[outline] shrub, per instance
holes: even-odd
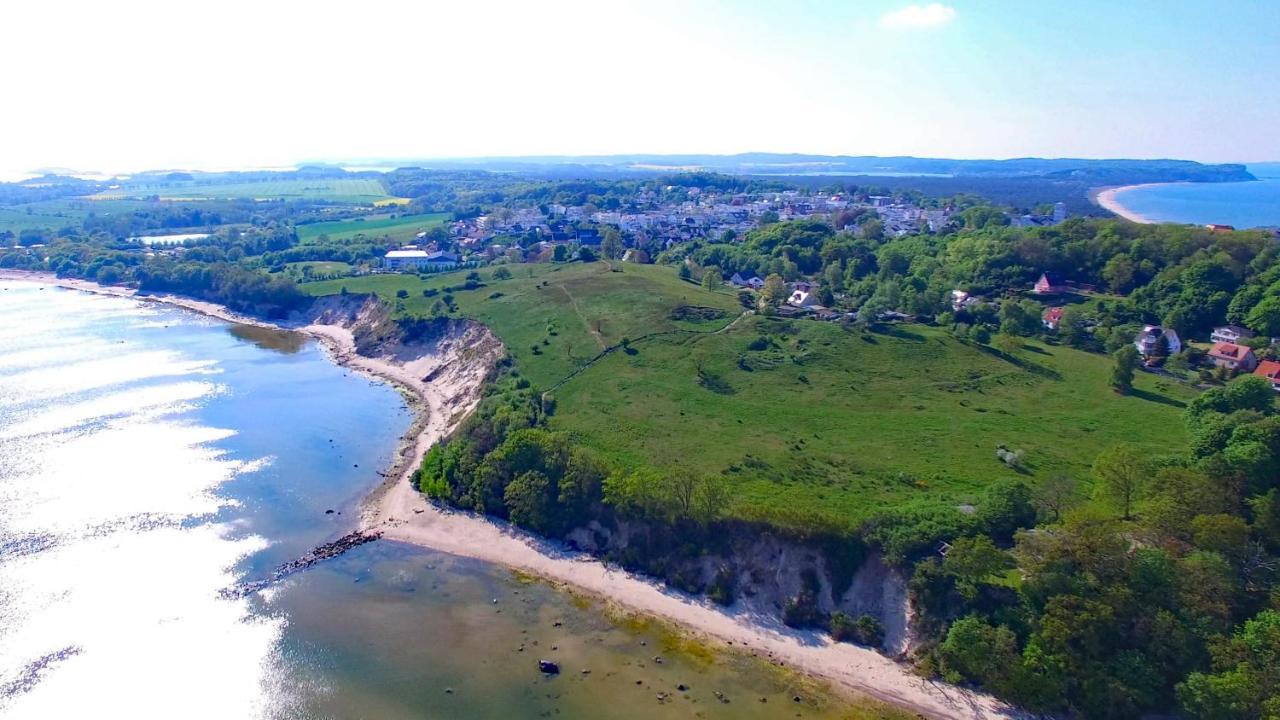
[[[856,620],[843,612],[837,611],[830,618],[830,630],[832,637],[838,641],[849,642],[875,647],[882,645],[884,638],[884,630],[883,625],[878,618],[867,614],[860,615]]]

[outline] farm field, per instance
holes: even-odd
[[[145,208],[149,204],[143,201],[123,200],[98,201],[85,199],[61,199],[19,205],[0,207],[0,232],[9,231],[16,233],[28,228],[41,228],[51,230],[56,230],[69,226],[76,226],[91,213],[103,216],[113,213],[128,212]]]
[[[876,510],[919,503],[955,505],[975,500],[986,485],[1000,477],[1022,477],[1031,483],[1061,471],[1087,482],[1093,458],[1108,445],[1126,440],[1157,454],[1179,450],[1187,440],[1179,412],[1195,391],[1153,375],[1138,373],[1134,395],[1120,397],[1109,389],[1110,358],[1028,339],[1012,358],[953,338],[941,329],[909,324],[873,334],[822,322],[746,316],[722,331],[741,310],[733,292],[710,292],[678,279],[670,267],[623,265],[619,274],[601,264],[513,266],[514,278],[492,282],[492,269],[481,270],[486,286],[452,292],[460,314],[487,324],[506,343],[520,371],[539,389],[555,388],[556,411],[550,426],[569,432],[617,466],[725,475],[734,483],[738,515],[782,521],[819,515],[838,523],[854,523]],[[376,292],[410,315],[426,314],[447,287],[462,285],[463,272],[422,279],[411,275],[382,275],[306,284],[309,293]],[[718,319],[674,320],[671,310],[684,303],[721,310]],[[1026,454],[1022,469],[1009,469],[994,456],[998,444]],[[570,378],[605,347],[617,344],[629,337],[630,351],[614,351]],[[423,289],[436,289],[437,297],[423,297]]]
[[[231,199],[241,198],[262,199],[301,199],[370,204],[390,198],[380,180],[367,179],[310,179],[272,180],[256,182],[221,182],[175,181],[151,183],[140,182],[126,183],[119,188],[94,195],[94,199],[115,199],[157,196],[166,200]]]
[[[350,239],[360,235],[372,237],[389,237],[398,242],[408,242],[413,240],[417,233],[444,223],[449,216],[444,213],[429,213],[413,215],[373,215],[362,218],[327,222],[305,224],[296,226],[300,244],[314,243],[321,235],[327,235],[332,242]]]

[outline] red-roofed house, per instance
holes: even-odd
[[[1219,342],[1214,344],[1208,355],[1213,361],[1216,366],[1247,372],[1252,371],[1257,365],[1257,359],[1250,347],[1224,342]]]
[[[1050,330],[1056,331],[1060,324],[1064,308],[1062,307],[1052,307],[1047,309],[1043,315],[1042,321],[1044,326]]]
[[[1253,374],[1264,378],[1271,382],[1273,389],[1280,393],[1280,362],[1268,360],[1263,360],[1254,371]]]

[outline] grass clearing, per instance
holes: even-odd
[[[671,267],[620,265],[620,273],[598,264],[511,266],[514,278],[492,282],[493,268],[480,271],[486,286],[452,293],[460,314],[485,323],[506,343],[521,372],[542,390],[554,387],[557,409],[550,426],[570,433],[618,466],[725,475],[734,485],[738,514],[781,522],[819,515],[850,525],[878,510],[917,502],[951,504],[976,501],[984,487],[999,477],[1022,477],[1031,484],[1058,471],[1087,481],[1093,458],[1108,445],[1126,440],[1157,454],[1177,450],[1188,442],[1179,412],[1195,391],[1161,377],[1139,372],[1134,395],[1118,396],[1109,387],[1110,358],[1029,339],[1013,357],[956,339],[937,327],[904,326],[869,334],[830,323],[747,316],[720,332],[740,310],[734,292],[712,292],[678,279]],[[423,278],[411,275],[381,275],[306,284],[309,293],[376,292],[410,315],[426,314],[448,286],[462,285],[464,272]],[[675,319],[671,311],[682,304],[717,308],[718,319]],[[994,454],[997,444],[1026,453],[1022,469],[1007,468]],[[630,349],[614,351],[582,369],[605,348],[627,338]]]
[[[380,238],[388,237],[398,242],[408,242],[413,240],[418,233],[442,224],[449,218],[447,213],[429,213],[413,215],[404,215],[382,214],[337,221],[305,224],[296,226],[300,244],[310,244],[318,241],[320,235],[327,235],[330,241],[339,241],[351,239],[361,235]]]
[[[310,282],[313,278],[336,277],[344,277],[350,275],[353,270],[353,266],[345,262],[329,261],[301,261],[285,264],[283,272],[299,282]]]
[[[727,291],[711,293],[699,286],[680,280],[669,267],[615,263],[616,273],[603,263],[560,265],[543,264],[506,266],[514,275],[509,280],[491,280],[495,267],[479,270],[485,285],[474,290],[456,290],[452,293],[460,314],[486,324],[504,341],[525,375],[538,387],[547,388],[584,366],[606,347],[651,333],[684,330],[711,332],[727,324],[740,310],[735,296]],[[405,315],[427,315],[432,305],[443,298],[446,287],[463,285],[466,271],[422,277],[409,274],[384,274],[306,284],[305,290],[312,295],[334,294],[344,286],[351,292],[374,292],[392,304],[401,303]],[[717,319],[672,319],[671,310],[681,304],[711,307],[719,311]],[[398,290],[406,290],[408,298],[397,299]],[[435,290],[435,296],[424,297],[423,290]]]

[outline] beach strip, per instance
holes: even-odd
[[[1096,190],[1094,194],[1094,199],[1097,204],[1118,216],[1136,223],[1145,224],[1154,224],[1158,222],[1129,209],[1119,201],[1118,196],[1121,192],[1133,189],[1168,184],[1166,183],[1147,183],[1143,184],[1109,187]]]

